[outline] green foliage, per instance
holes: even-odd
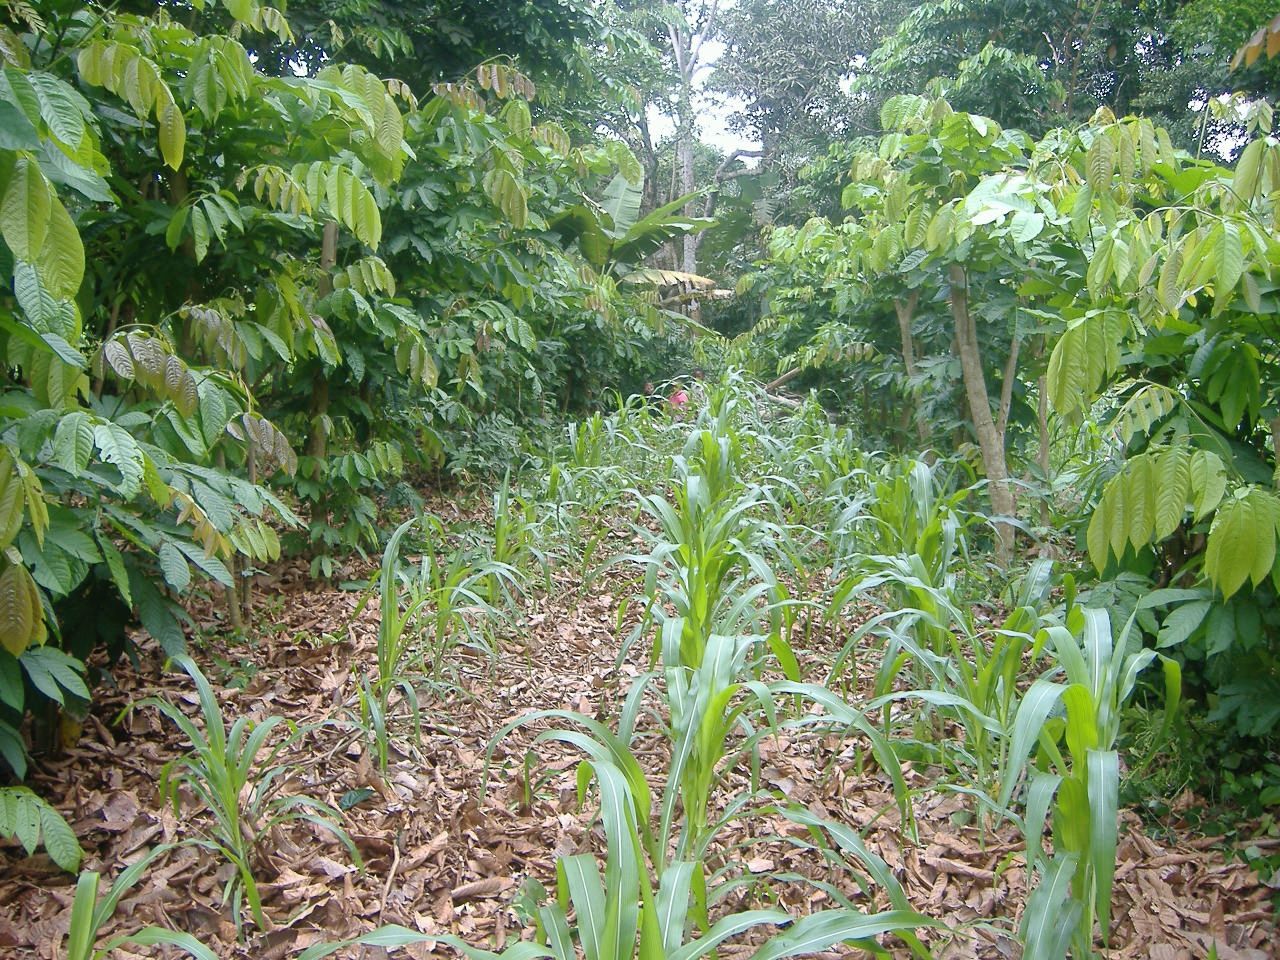
[[[1226,602],[1246,590],[1265,608],[1274,592],[1276,547],[1274,393],[1267,357],[1274,302],[1271,185],[1276,178],[1274,144],[1267,137],[1249,142],[1233,169],[1179,152],[1167,132],[1145,118],[1116,119],[1104,110],[1083,126],[1050,131],[1039,141],[926,98],[903,96],[885,102],[880,149],[855,156],[844,201],[860,213],[859,220],[835,226],[820,220],[774,232],[769,261],[752,284],[772,297],[772,309],[752,339],[787,346],[780,369],[832,338],[817,320],[834,312],[842,341],[871,343],[880,355],[849,369],[899,392],[912,415],[884,431],[899,441],[912,425],[928,440],[928,424],[953,425],[933,411],[956,401],[961,381],[994,504],[1000,475],[1035,456],[1035,472],[1053,486],[1050,413],[1060,416],[1059,431],[1095,416],[1109,439],[1082,470],[1100,480],[1091,518],[1078,530],[1098,573],[1138,572],[1189,589],[1206,583]],[[1212,646],[1214,686],[1260,662],[1258,654],[1221,639]],[[1239,114],[1260,132],[1270,128],[1267,109]],[[1119,468],[1099,467],[1098,453],[1116,455]],[[949,300],[954,331],[935,305]],[[1214,710],[1244,700],[1218,697]],[[957,365],[950,350],[954,333],[961,355]],[[981,376],[963,358],[971,350]],[[961,308],[973,317],[966,331]],[[954,294],[962,278],[963,303]]]
[[[348,42],[339,24],[324,49],[315,35],[294,34],[280,11],[255,3],[206,8],[179,24],[165,8],[136,13],[47,10],[2,45],[7,80],[0,91],[0,283],[0,397],[0,642],[14,658],[47,643],[82,661],[93,649],[59,624],[79,620],[83,599],[111,583],[125,613],[104,640],[113,658],[127,650],[126,621],[135,616],[169,654],[184,649],[179,600],[192,590],[215,589],[226,595],[231,628],[252,610],[248,586],[255,567],[278,558],[281,547],[311,553],[314,573],[332,575],[344,553],[380,542],[378,502],[408,471],[465,459],[468,433],[480,422],[539,416],[592,401],[608,380],[664,338],[645,323],[659,316],[644,294],[621,291],[546,229],[558,212],[581,203],[618,170],[638,178],[636,159],[619,142],[575,144],[555,121],[530,114],[536,85],[510,63],[494,59],[415,98],[406,85],[327,55]],[[2,754],[15,771],[23,766],[18,720],[51,686],[36,684],[25,701],[12,683],[3,689]],[[550,29],[508,49],[548,50],[593,27],[581,8],[553,31],[554,10],[540,8],[520,16]],[[292,487],[307,522],[301,522],[267,485]],[[289,56],[313,73],[282,68]]]
[[[75,874],[84,855],[75,834],[59,812],[24,786],[0,788],[0,836],[18,839],[29,857],[42,845],[55,864],[64,870]]]
[[[1028,957],[1057,958],[1091,954],[1096,929],[1105,945],[1109,932],[1118,827],[1119,758],[1115,749],[1122,708],[1132,692],[1141,670],[1157,656],[1152,650],[1135,649],[1127,629],[1115,643],[1106,611],[1075,608],[1068,611],[1067,626],[1047,629],[1066,682],[1040,678],[1026,691],[1011,732],[1013,757],[1019,761],[1038,743],[1041,757],[1029,773],[1024,824],[1028,853],[1028,866],[1040,879],[1024,911],[1021,930]],[[1177,711],[1180,674],[1174,661],[1164,659],[1168,717]],[[1052,806],[1053,854],[1048,856],[1042,844],[1043,820]],[[1001,806],[1006,806],[1014,785],[1009,781],[1001,793]],[[1058,703],[1065,709],[1065,717],[1050,717]]]
[[[158,857],[170,851],[174,845],[162,845],[148,851],[122,872],[99,902],[100,875],[95,871],[84,871],[78,878],[72,903],[66,947],[66,960],[97,960],[110,956],[116,949],[127,945],[148,946],[162,944],[176,947],[197,960],[214,960],[215,955],[190,934],[150,925],[134,933],[113,937],[100,947],[96,946],[101,930],[112,917],[120,901]]]
[[[242,903],[247,899],[254,923],[261,929],[267,926],[254,869],[257,846],[275,827],[295,821],[307,821],[335,835],[359,865],[360,855],[340,824],[341,814],[319,800],[301,795],[278,795],[290,767],[279,756],[305,733],[276,715],[257,723],[243,714],[228,729],[217,695],[195,663],[185,656],[173,660],[189,675],[196,686],[203,729],[171,702],[155,698],[144,700],[173,722],[191,743],[191,753],[166,764],[160,779],[160,792],[180,817],[181,789],[186,788],[204,804],[213,820],[208,829],[209,846],[235,868],[223,890],[224,903],[230,903],[233,922],[240,925]],[[272,732],[282,724],[291,729],[268,747]]]

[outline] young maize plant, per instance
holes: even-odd
[[[398,690],[408,706],[416,735],[420,730],[420,714],[417,694],[413,684],[401,671],[414,639],[413,626],[430,598],[424,593],[412,594],[402,607],[399,572],[402,541],[417,520],[411,519],[401,524],[393,533],[385,547],[377,579],[380,596],[380,617],[377,638],[377,673],[372,683],[363,679],[360,688],[361,723],[373,741],[379,771],[386,774],[390,742],[389,725],[393,696]],[[359,616],[363,603],[354,614]]]
[[[254,870],[258,843],[277,825],[304,820],[333,834],[346,847],[354,862],[362,866],[360,854],[340,823],[341,813],[317,799],[301,795],[278,796],[279,787],[287,777],[289,764],[276,762],[282,752],[306,733],[277,715],[256,723],[242,714],[228,729],[216,693],[196,664],[184,655],[171,661],[189,674],[197,689],[203,729],[174,704],[154,697],[141,702],[155,707],[191,741],[191,752],[165,765],[160,778],[160,793],[180,815],[181,787],[187,787],[212,817],[205,843],[235,867],[223,890],[223,902],[231,904],[233,922],[240,924],[242,904],[246,898],[254,921],[261,930],[268,927]],[[288,732],[268,748],[269,737],[283,724]]]
[[[1012,733],[1010,762],[1021,765],[1037,747],[1035,763],[1029,766],[1023,819],[1029,870],[1036,885],[1025,907],[1020,930],[1027,960],[1059,960],[1069,953],[1076,958],[1092,957],[1095,933],[1106,946],[1109,931],[1118,824],[1119,757],[1116,750],[1121,708],[1134,689],[1139,674],[1159,655],[1130,635],[1131,620],[1114,642],[1108,612],[1073,606],[1069,594],[1066,626],[1053,626],[1044,631],[1061,666],[1032,683],[1019,706]],[[1179,703],[1181,676],[1177,662],[1161,656],[1165,682],[1166,724],[1170,723]],[[1003,784],[998,806],[1007,810],[1016,784],[1011,778]],[[1043,826],[1052,809],[1052,855],[1043,848]]]
[[[903,818],[910,829],[907,789],[890,743],[860,713],[823,687],[799,683],[794,653],[768,614],[775,581],[766,561],[754,549],[764,534],[750,513],[764,502],[757,487],[744,487],[734,473],[741,446],[730,434],[731,405],[721,404],[712,426],[694,432],[675,466],[681,478],[672,503],[656,495],[641,498],[659,526],[647,564],[646,597],[655,627],[654,649],[661,670],[641,676],[627,694],[616,733],[595,719],[562,710],[519,717],[496,734],[489,752],[515,728],[552,718],[562,724],[537,734],[533,747],[555,741],[583,752],[578,778],[579,799],[596,783],[605,838],[604,873],[592,853],[560,859],[555,899],[534,885],[523,901],[540,939],[558,960],[584,955],[589,960],[707,956],[725,941],[756,928],[781,927],[754,954],[763,960],[812,952],[845,942],[876,950],[874,937],[892,930],[921,955],[927,955],[913,931],[931,923],[912,911],[886,866],[852,832],[777,804],[780,798],[759,788],[759,742],[786,729],[831,735],[856,730],[870,738],[879,763],[893,778]],[[869,916],[849,904],[796,920],[777,910],[749,910],[714,919],[714,904],[740,882],[727,867],[708,879],[708,862],[723,855],[713,841],[728,821],[752,814],[752,804],[802,823],[860,863],[865,873],[888,889],[893,910]],[[660,684],[662,710],[655,719],[669,749],[661,795],[657,796],[632,748],[645,691]],[[721,801],[716,795],[728,772],[745,766],[754,772],[749,788]],[[759,679],[765,650],[771,651],[787,678],[767,683]]]
[[[1020,701],[1019,678],[1042,657],[1046,634],[1040,629],[1048,623],[1044,609],[1052,579],[1052,561],[1041,559],[1032,564],[1011,604],[1012,610],[998,627],[978,630],[972,615],[943,593],[917,584],[911,586],[929,601],[911,609],[886,611],[860,628],[838,656],[832,670],[832,680],[839,676],[856,646],[871,632],[886,639],[870,709],[883,708],[885,730],[893,725],[892,707],[903,701],[915,701],[936,712],[936,716],[958,722],[964,730],[964,743],[947,742],[943,750],[940,738],[933,738],[937,762],[961,775],[979,795],[998,796],[1004,783],[1021,777],[1025,756],[1010,764],[1012,729]],[[922,626],[929,632],[946,633],[939,643],[941,654],[916,642]],[[915,685],[900,690],[900,679],[908,662],[914,666]],[[925,725],[915,723],[917,736],[929,733]],[[936,609],[946,610],[943,620],[935,619]]]
[[[65,960],[102,960],[112,955],[118,947],[167,945],[181,950],[196,960],[216,960],[214,953],[190,934],[151,925],[131,934],[113,937],[101,946],[96,946],[103,928],[112,917],[121,899],[138,881],[157,858],[175,848],[179,844],[167,844],[153,848],[125,869],[108,889],[102,900],[98,900],[101,881],[97,871],[85,871],[79,875],[73,898],[64,956]]]

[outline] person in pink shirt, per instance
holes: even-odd
[[[683,386],[677,384],[667,399],[672,408],[674,414],[682,415],[687,408],[689,403],[689,395]]]

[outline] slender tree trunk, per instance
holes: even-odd
[[[911,326],[919,295],[919,290],[912,290],[906,298],[895,298],[894,304],[900,335],[904,367],[909,380],[915,380],[918,371]],[[913,390],[907,415],[914,421],[916,430],[922,444],[927,443],[928,437],[928,427],[920,415],[918,399]]]
[[[232,586],[224,588],[224,600],[231,629],[238,633],[244,633],[244,623],[239,591],[242,569],[241,557],[238,552],[233,552],[227,561],[226,565],[230,574]],[[226,472],[226,460],[224,450],[218,449],[215,457],[215,461],[220,471]],[[252,456],[252,442],[247,445]]]
[[[240,580],[241,593],[240,598],[240,606],[242,611],[241,624],[251,624],[253,619],[252,609],[253,595],[253,580],[249,570],[245,570]],[[247,448],[247,474],[249,482],[256,485],[259,481],[256,449],[251,442]]]
[[[642,190],[642,209],[646,211],[651,210],[657,207],[657,190],[658,160],[653,145],[651,135],[643,107],[637,124],[641,136],[641,140],[645,178]]]
[[[683,108],[689,111],[682,119],[681,128],[677,145],[680,169],[680,194],[690,194],[695,189],[694,148],[696,129],[691,104],[685,104]],[[683,237],[682,246],[682,270],[693,275],[697,272],[697,245],[695,235],[689,234]],[[691,203],[686,205],[684,212],[688,216],[694,216]]]
[[[1050,466],[1050,436],[1048,422],[1047,374],[1042,374],[1038,381],[1037,423],[1038,433],[1037,463],[1041,473],[1041,482],[1047,485]],[[1047,527],[1050,519],[1050,512],[1048,498],[1049,492],[1046,487],[1046,497],[1042,499],[1040,506],[1040,517],[1042,526]],[[1042,358],[1046,349],[1046,337],[1041,335],[1037,353]]]
[[[1050,462],[1050,442],[1048,420],[1047,376],[1040,376],[1038,383],[1038,405],[1037,412],[1038,440],[1037,461],[1041,474],[1043,483],[1048,484],[1048,477]],[[1040,515],[1042,525],[1047,526],[1050,518],[1049,505],[1047,499],[1041,502]]]
[[[696,68],[697,50],[694,37],[683,29],[673,26],[668,28],[668,36],[676,64],[680,86],[676,111],[676,129],[675,160],[679,173],[680,195],[691,193],[695,186],[694,154],[697,124],[692,103],[694,73]],[[690,273],[696,273],[697,249],[694,237],[690,235],[683,238],[678,268]],[[695,215],[689,203],[683,212],[689,216]]]
[[[118,300],[112,306],[102,340],[104,343],[112,337],[117,327],[122,302]],[[96,398],[101,398],[105,383],[105,363],[101,374],[95,377],[91,387],[92,395]]]
[[[327,453],[327,413],[330,401],[328,380],[322,368],[313,375],[310,411],[311,421],[310,433],[306,446],[306,455],[323,458]],[[332,292],[332,271],[336,265],[338,230],[337,222],[329,221],[323,226],[320,262],[321,273],[317,293],[322,298]]]
[[[1012,401],[1012,393],[1020,350],[1020,339],[1015,331],[1012,339],[1010,353],[1005,366],[1004,375],[1001,386],[1001,392],[996,423],[998,433],[1001,439],[1002,445],[1007,433],[1007,427]]]
[[[1005,437],[992,415],[975,323],[969,307],[966,274],[962,265],[953,264],[950,269],[950,300],[963,379],[970,415],[978,441],[987,478],[990,498],[994,512],[1001,517],[1012,518],[1016,517],[1016,498],[1008,477],[1005,452]],[[997,521],[997,560],[1007,564],[1012,558],[1015,542],[1016,527],[1006,521]]]

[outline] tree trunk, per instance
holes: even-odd
[[[1048,420],[1047,376],[1040,376],[1038,383],[1038,402],[1037,415],[1038,439],[1037,462],[1041,472],[1041,482],[1046,484],[1046,499],[1042,500],[1040,512],[1042,526],[1048,526],[1050,515],[1048,500],[1049,493],[1047,487],[1050,462],[1050,441]]]
[[[901,346],[905,370],[909,380],[915,380],[918,371],[911,326],[919,295],[919,290],[912,290],[905,300],[901,298],[895,298],[894,304],[901,340]],[[922,445],[928,442],[928,427],[920,415],[918,400],[913,390],[909,407],[909,416],[914,422]]]
[[[310,432],[305,449],[307,455],[322,458],[327,455],[327,413],[329,405],[329,385],[322,366],[313,376],[310,410]],[[321,275],[317,289],[318,297],[322,298],[333,292],[332,271],[336,265],[338,226],[336,222],[330,221],[323,226],[320,261]]]
[[[690,193],[695,189],[694,144],[696,129],[691,104],[687,104],[688,114],[682,119],[677,146],[680,168],[680,191],[682,195]],[[692,234],[683,236],[683,245],[682,270],[691,274],[697,274],[697,248],[696,237]],[[691,203],[686,205],[684,212],[687,216],[695,215]]]
[[[993,418],[976,331],[976,325],[969,309],[966,273],[961,265],[953,264],[950,269],[950,300],[969,413],[977,437],[987,479],[991,503],[996,516],[1013,519],[1016,515],[1016,500],[1007,472],[1004,434]],[[1007,563],[1012,559],[1017,529],[1005,519],[995,523],[997,535],[997,561]]]
[[[232,586],[222,588],[230,626],[233,631],[239,634],[244,632],[244,621],[240,599],[240,588],[242,577],[242,561],[238,552],[233,552],[226,563],[232,582]],[[215,463],[220,471],[226,471],[225,451],[219,448],[215,457]],[[247,446],[252,457],[252,441]]]
[[[643,158],[642,163],[645,174],[644,183],[642,189],[642,210],[648,211],[658,207],[657,194],[658,158],[653,146],[651,135],[643,107],[638,122],[638,128],[640,132]]]
[[[693,35],[680,27],[670,26],[667,33],[676,64],[680,86],[676,110],[675,151],[676,168],[679,172],[680,195],[688,194],[694,190],[695,179],[694,160],[697,123],[692,103],[694,74],[697,60],[697,46]],[[691,235],[683,238],[681,248],[680,269],[690,273],[696,273],[697,251],[695,239]],[[684,211],[687,216],[694,215],[691,204],[687,204]]]

